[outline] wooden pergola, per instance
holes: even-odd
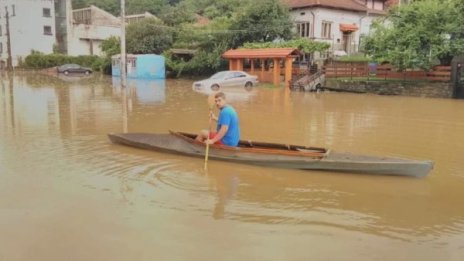
[[[290,48],[267,48],[263,49],[232,49],[225,52],[222,57],[229,60],[229,70],[235,70],[246,71],[253,75],[257,75],[260,82],[268,82],[276,85],[280,84],[281,67],[280,65],[282,60],[284,63],[285,76],[284,80],[286,85],[290,84],[292,77],[292,65],[293,59],[301,54],[298,49]],[[273,67],[266,69],[266,61],[272,61]],[[244,69],[244,65],[248,59],[251,68]],[[257,63],[259,68],[255,68]]]

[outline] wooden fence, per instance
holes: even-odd
[[[434,81],[451,81],[451,66],[434,66],[432,70],[428,71],[419,70],[397,71],[392,65],[370,65],[365,62],[335,62],[324,66],[323,69],[326,77],[333,77],[337,78],[340,77],[367,77],[375,79],[385,79],[383,80],[393,79],[413,81],[417,80]]]

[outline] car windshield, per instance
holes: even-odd
[[[210,79],[221,79],[225,77],[226,74],[227,76],[228,72],[226,71],[221,71],[223,72],[219,72],[211,76]]]

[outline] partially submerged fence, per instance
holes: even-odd
[[[324,65],[323,70],[326,76],[326,77],[343,78],[347,78],[366,77],[373,80],[388,80],[392,79],[410,81],[436,81],[447,82],[451,81],[451,66],[435,66],[431,71],[416,70],[399,71],[391,65],[382,65],[370,64],[366,62],[335,62]]]

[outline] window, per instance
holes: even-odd
[[[43,17],[51,17],[51,13],[50,8],[43,8]]]
[[[296,23],[296,28],[297,34],[301,37],[310,37],[310,24],[311,23],[307,22]]]
[[[15,5],[12,5],[12,12],[11,16],[15,16]]]
[[[0,53],[3,53],[3,45],[0,41]]]
[[[331,22],[323,21],[322,24],[321,32],[321,36],[322,38],[331,39],[331,27],[332,23]]]
[[[2,28],[0,24],[0,36],[2,36]]]
[[[240,72],[236,72],[233,74],[233,78],[237,78],[246,77],[246,75]]]
[[[46,26],[42,27],[44,28],[44,35],[52,35],[52,30],[51,26]]]

